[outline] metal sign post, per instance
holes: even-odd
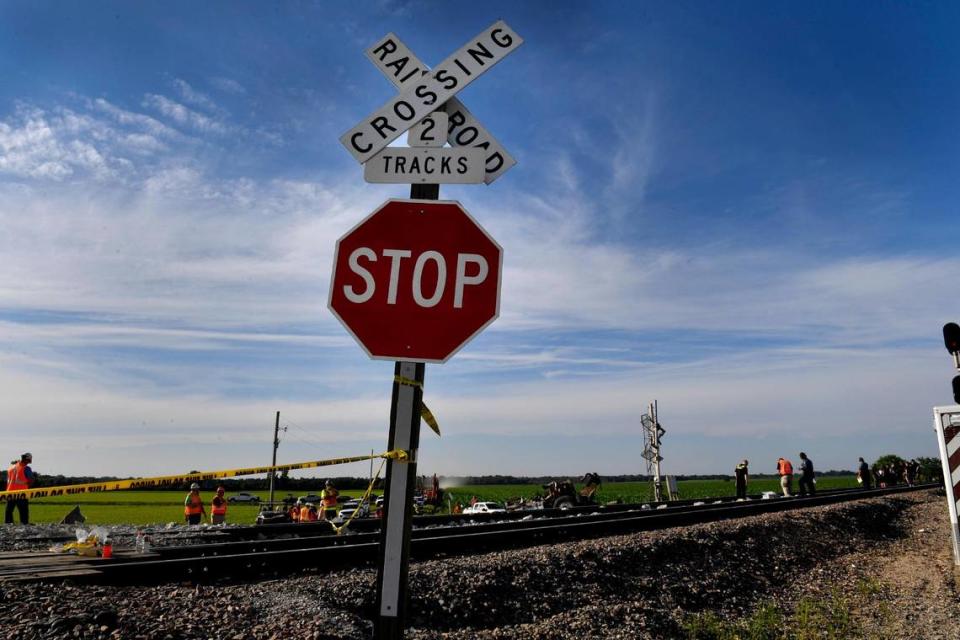
[[[420,420],[425,364],[400,361],[395,364],[395,381],[393,385],[389,442],[391,450],[401,449],[408,452],[407,460],[389,460],[387,464],[383,523],[380,540],[380,558],[377,582],[375,637],[379,640],[402,638],[407,600],[407,584],[413,500],[416,483],[416,454],[419,446]]]

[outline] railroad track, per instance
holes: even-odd
[[[351,535],[335,536],[324,523],[304,525],[269,525],[228,529],[231,541],[155,548],[146,554],[116,549],[112,559],[78,557],[55,553],[0,552],[0,582],[69,580],[86,583],[151,584],[175,581],[205,582],[284,575],[310,568],[317,570],[366,566],[376,562],[380,535],[378,520],[366,520]],[[491,517],[471,518],[448,516],[417,518],[411,539],[411,555],[417,559],[560,542],[689,525],[934,488],[937,483],[910,487],[822,492],[813,497],[736,502],[729,499],[694,501],[647,505],[616,505],[581,507],[562,511],[550,510],[535,518],[532,512],[514,512],[491,522]]]

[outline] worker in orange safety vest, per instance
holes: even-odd
[[[224,486],[219,486],[211,503],[211,524],[224,524],[227,510],[227,501],[224,496],[225,490]]]
[[[778,459],[777,466],[779,476],[782,490],[785,497],[791,497],[793,471],[793,467],[790,461],[781,457]]]
[[[303,506],[303,502],[301,500],[297,500],[295,504],[291,506],[288,512],[292,522],[299,522],[300,518],[301,507]]]
[[[190,492],[184,502],[184,511],[187,524],[193,525],[197,525],[201,523],[203,517],[206,513],[201,496],[199,494],[199,484],[193,482],[190,487]]]
[[[330,480],[326,480],[325,488],[321,492],[321,500],[324,520],[333,520],[337,513],[336,508],[338,501],[338,497],[339,493]]]
[[[7,473],[6,491],[24,491],[30,488],[35,480],[35,475],[28,465],[32,462],[32,453],[23,453],[19,461],[13,461]],[[25,496],[8,499],[5,514],[5,523],[13,525],[13,517],[14,509],[18,510],[21,524],[29,524],[29,502]]]
[[[311,504],[303,503],[300,508],[299,513],[299,523],[306,523],[310,521],[310,510]]]

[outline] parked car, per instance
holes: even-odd
[[[360,500],[354,499],[346,502],[340,510],[339,515],[340,520],[344,522],[353,516],[353,515],[359,508],[359,513],[354,517],[359,518],[369,517],[370,514],[369,503],[362,503],[362,505]]]
[[[506,513],[506,509],[496,502],[478,502],[473,505],[467,507],[463,510],[462,514],[502,513]]]
[[[311,493],[297,498],[304,503],[312,503],[319,506],[321,502],[321,495]]]
[[[260,496],[246,492],[240,492],[236,494],[228,497],[227,499],[229,503],[260,503]]]

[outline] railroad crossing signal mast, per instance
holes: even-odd
[[[340,137],[340,142],[364,168],[364,179],[372,183],[410,184],[410,200],[389,200],[346,234],[337,243],[328,307],[371,358],[395,361],[390,418],[389,451],[402,450],[406,457],[387,462],[383,524],[381,530],[375,629],[377,640],[403,638],[413,503],[421,415],[429,415],[422,403],[426,362],[443,363],[498,317],[503,250],[457,202],[439,202],[439,184],[490,184],[516,163],[510,155],[454,95],[521,45],[524,40],[501,20],[487,28],[431,70],[391,32],[365,51],[369,60],[395,85],[399,93]],[[406,131],[410,148],[387,147]]]
[[[660,454],[662,436],[665,434],[665,429],[660,425],[657,415],[657,400],[648,405],[648,412],[641,417],[641,422],[643,427],[644,445],[644,450],[641,455],[647,461],[647,474],[652,476],[654,495],[654,500],[658,502],[663,500],[663,491],[660,464],[664,459]]]

